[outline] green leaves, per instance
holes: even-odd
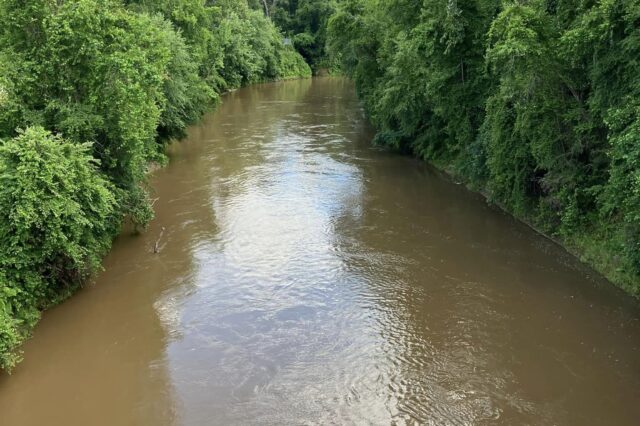
[[[0,145],[0,256],[0,315],[12,317],[11,326],[3,331],[10,344],[21,340],[28,331],[18,324],[32,322],[37,316],[38,307],[57,299],[60,285],[74,288],[90,273],[99,267],[101,257],[110,246],[111,239],[118,227],[118,219],[114,216],[116,204],[112,185],[98,173],[96,160],[91,157],[91,144],[75,145],[39,127],[28,129]],[[9,368],[16,357],[0,350],[0,367]],[[0,344],[8,345],[0,337]]]
[[[269,17],[293,43],[296,49],[314,69],[325,66],[330,62],[325,49],[327,38],[327,21],[335,11],[337,6],[337,0],[266,0]],[[249,2],[253,9],[263,13],[265,4],[263,0]]]
[[[90,144],[74,145],[40,128],[30,128],[13,139],[4,143],[0,148],[0,205],[4,206],[0,222],[2,241],[7,243],[3,249],[11,252],[35,250],[28,260],[16,259],[16,263],[23,263],[28,267],[37,256],[38,264],[42,259],[64,252],[72,266],[82,269],[87,265],[96,266],[100,259],[91,246],[96,243],[94,231],[101,230],[95,234],[108,234],[114,229],[107,224],[112,223],[115,201],[109,183],[97,173],[96,161],[90,155]]]

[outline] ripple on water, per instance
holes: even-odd
[[[532,363],[528,354],[537,344],[522,339],[522,332],[532,333],[556,349],[563,344],[542,333],[537,324],[522,320],[534,282],[541,277],[555,281],[560,289],[567,266],[548,258],[558,251],[539,242],[531,233],[450,184],[422,171],[416,163],[381,153],[358,141],[362,134],[362,113],[353,97],[326,97],[317,95],[301,100],[262,99],[241,114],[230,108],[238,125],[206,149],[226,155],[206,157],[210,169],[209,198],[217,231],[215,239],[192,243],[197,266],[196,289],[181,305],[180,326],[183,338],[170,346],[172,376],[191,422],[198,425],[199,415],[215,410],[221,422],[267,424],[473,424],[558,423],[570,417],[565,405],[536,394],[523,383],[534,382],[526,371]],[[557,356],[541,361],[549,365],[560,361]],[[224,104],[217,118],[226,119]],[[192,383],[205,380],[196,392]]]
[[[350,82],[329,78],[257,86],[230,93],[217,111],[190,130],[190,138],[171,147],[172,164],[154,174],[157,217],[145,235],[119,240],[96,284],[46,316],[26,351],[25,368],[0,384],[0,411],[3,424],[93,424],[102,417],[115,420],[107,424],[351,424],[396,425],[636,424],[640,414],[637,396],[640,389],[640,310],[633,303],[599,283],[595,275],[543,239],[414,160],[370,147],[371,135]],[[160,254],[149,253],[162,229],[166,227]],[[100,383],[100,392],[85,392]]]

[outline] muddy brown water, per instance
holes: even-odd
[[[186,140],[170,148],[171,163],[152,176],[157,217],[145,234],[136,237],[125,231],[104,262],[104,273],[67,302],[47,312],[24,350],[25,360],[11,376],[0,376],[0,425],[229,425],[233,424],[636,425],[640,424],[640,306],[559,248],[418,161],[371,147],[371,133],[349,82],[339,78],[320,78],[254,86],[226,95],[220,108],[190,130]],[[159,255],[151,253],[163,226]]]

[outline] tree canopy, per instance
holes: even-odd
[[[250,2],[254,9],[263,11],[283,32],[291,41],[297,50],[314,69],[335,67],[337,65],[331,61],[325,50],[327,34],[327,22],[337,8],[338,0],[254,0]]]

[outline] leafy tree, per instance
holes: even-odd
[[[553,126],[555,119],[548,123],[546,113],[553,113],[554,105],[545,111],[543,103],[547,101],[553,102],[552,90],[547,91],[547,85],[553,82],[555,69],[549,31],[552,26],[545,12],[534,5],[511,4],[505,7],[493,22],[488,34],[489,44],[487,58],[492,74],[500,80],[495,92],[487,101],[487,114],[484,136],[490,187],[497,198],[510,207],[518,214],[523,215],[531,208],[529,201],[538,194],[535,185],[536,161],[533,151],[537,143],[545,144],[543,157],[548,152],[558,129]]]
[[[252,8],[263,11],[290,39],[297,50],[313,68],[332,66],[325,50],[327,39],[327,22],[336,10],[337,0],[257,0],[249,4]]]

